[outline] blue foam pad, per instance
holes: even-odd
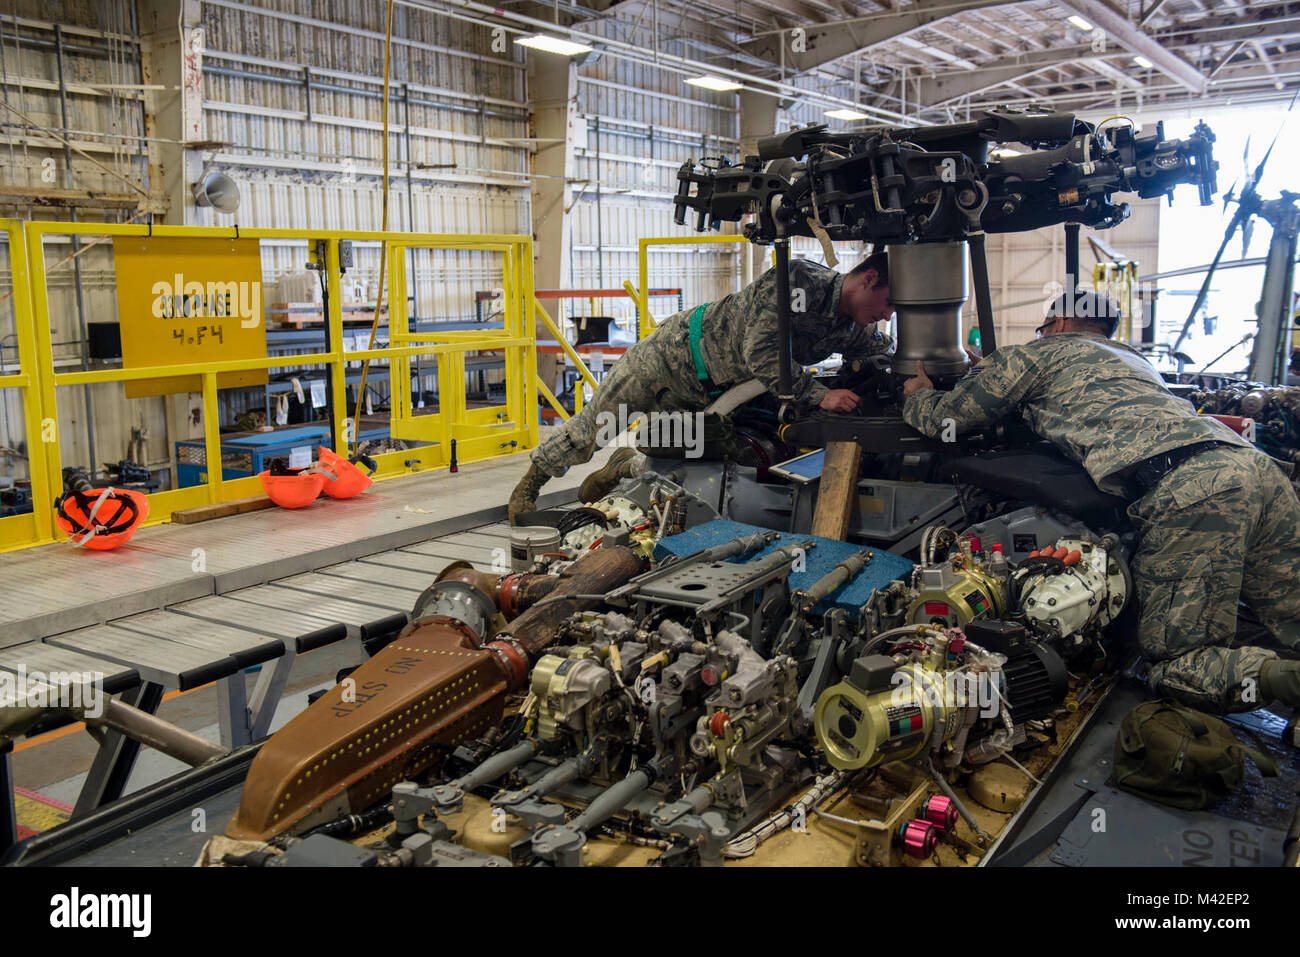
[[[890,581],[908,576],[915,564],[910,560],[886,551],[872,548],[872,559],[854,579],[842,586],[814,608],[814,613],[823,614],[833,607],[839,607],[851,613],[868,600],[873,589],[886,587]],[[792,591],[807,588],[832,570],[838,563],[865,548],[859,545],[810,535],[781,532],[778,538],[759,551],[734,562],[749,562],[765,556],[782,547],[810,540],[815,541],[817,546],[807,552],[804,571],[791,573],[789,580]],[[739,537],[769,530],[729,520],[721,519],[702,524],[677,535],[661,539],[656,545],[654,555],[656,562],[672,556],[686,556],[706,548],[725,543]]]

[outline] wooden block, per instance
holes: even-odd
[[[179,524],[191,524],[221,517],[269,508],[274,504],[267,495],[259,495],[215,504],[174,511],[171,517],[171,522]]]
[[[862,447],[857,442],[831,442],[826,445],[824,462],[812,527],[812,532],[815,536],[845,541],[856,498],[856,493],[862,454]]]
[[[278,327],[300,329],[316,325],[322,325],[326,320],[320,303],[302,302],[280,302],[271,304],[268,308],[268,319]],[[340,307],[345,320],[351,322],[358,322],[373,316],[375,305],[355,302],[344,302]],[[387,323],[387,305],[383,304],[380,309],[381,322]]]

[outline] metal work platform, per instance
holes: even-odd
[[[504,519],[506,499],[529,463],[524,455],[464,465],[457,474],[439,471],[379,482],[357,498],[348,500],[321,499],[305,509],[268,509],[190,525],[168,524],[142,529],[124,546],[110,552],[94,552],[62,543],[0,554],[0,577],[9,600],[0,609],[0,650],[191,600],[231,592],[420,543]],[[548,485],[542,506],[570,500],[580,480],[605,461],[603,455]],[[465,559],[491,560],[483,542],[467,538]],[[445,545],[422,547],[420,553],[437,559],[450,556]],[[368,580],[391,585],[392,581],[378,574]]]
[[[352,501],[321,500],[302,510],[270,509],[193,525],[166,525],[142,530],[128,545],[111,554],[48,545],[0,556],[0,574],[14,589],[0,615],[0,671],[73,672],[101,674],[106,692],[153,713],[166,691],[186,691],[215,681],[221,744],[234,748],[266,736],[296,655],[345,639],[383,640],[402,628],[417,597],[450,562],[464,559],[485,570],[508,563],[508,533],[503,504],[528,459],[520,456],[470,465],[455,474],[443,472],[383,482]],[[111,732],[97,754],[73,816],[81,816],[123,795],[140,745]],[[573,499],[573,488],[599,461],[560,479],[541,503],[552,506]],[[0,793],[11,803],[12,783],[7,754],[0,754]],[[245,670],[261,666],[254,690],[246,690]]]

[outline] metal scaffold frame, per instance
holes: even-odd
[[[310,354],[196,362],[175,365],[55,372],[44,247],[48,235],[231,239],[231,228],[0,220],[8,240],[18,352],[18,373],[0,375],[0,389],[16,389],[22,397],[33,505],[32,512],[0,518],[0,553],[64,538],[54,522],[54,503],[63,487],[56,394],[59,387],[196,375],[201,378],[206,462],[221,462],[218,410],[218,374],[309,364],[328,368],[333,392],[331,435],[334,449],[342,454],[349,446],[350,413],[341,398],[346,395],[345,363],[363,360],[388,360],[392,368],[392,437],[433,443],[412,449],[377,455],[377,480],[450,465],[453,439],[458,462],[483,460],[536,447],[539,428],[537,371],[532,238],[524,235],[481,235],[247,228],[234,230],[237,239],[304,240],[311,249],[323,242],[328,306],[325,317],[328,349]],[[503,329],[411,332],[409,324],[405,251],[409,249],[477,251],[501,255],[504,296]],[[390,267],[388,297],[389,346],[345,352],[341,293],[340,242],[385,243]],[[209,469],[205,484],[149,494],[151,525],[169,520],[173,511],[260,494],[257,477],[223,480],[220,469]],[[506,404],[469,409],[464,394],[466,352],[504,351]],[[411,403],[410,360],[416,356],[436,356],[440,390],[438,411],[416,415]]]

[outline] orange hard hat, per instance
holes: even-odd
[[[267,494],[275,504],[285,508],[300,508],[310,505],[321,493],[322,487],[327,480],[325,476],[318,472],[297,472],[289,474],[273,475],[267,470],[259,473],[259,477]]]
[[[127,542],[148,516],[149,508],[147,497],[139,491],[109,487],[101,489],[87,489],[80,491],[70,491],[56,501],[56,523],[66,533],[73,544],[95,550],[111,550]]]
[[[344,499],[353,497],[372,485],[374,481],[352,462],[323,445],[319,452],[319,466],[325,473],[325,480],[322,490],[326,496],[336,499]]]

